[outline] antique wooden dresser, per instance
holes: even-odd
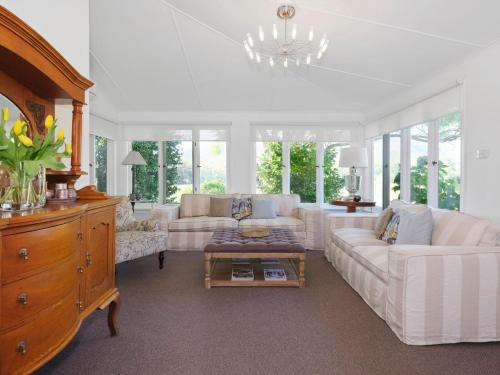
[[[83,319],[97,309],[109,308],[108,325],[112,336],[117,334],[115,317],[120,296],[115,286],[115,209],[118,199],[109,197],[89,186],[77,191],[78,201],[71,203],[46,205],[44,209],[14,213],[0,211],[0,375],[31,373],[58,354],[77,333]],[[33,29],[5,8],[0,5],[0,98],[3,103],[9,103],[29,125],[28,134],[45,136],[44,119],[48,114],[55,115],[56,102],[73,105],[71,129],[71,166],[65,171],[47,171],[47,183],[65,182],[72,189],[79,177],[86,174],[81,168],[82,130],[83,107],[85,103],[85,92],[93,83],[80,74],[44,39]]]

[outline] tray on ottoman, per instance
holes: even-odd
[[[257,238],[250,238],[242,236],[238,228],[223,228],[215,231],[211,239],[204,249],[205,257],[205,287],[209,288],[213,286],[286,286],[305,287],[305,247],[291,230],[274,228],[270,229],[268,236]],[[280,264],[281,268],[285,269],[287,280],[271,281],[265,279],[263,273],[264,266],[254,261],[257,259],[273,259],[284,260]],[[254,280],[242,281],[233,281],[231,277],[232,259],[248,259],[254,271]]]

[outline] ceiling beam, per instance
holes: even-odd
[[[311,11],[330,15],[336,17],[346,19],[355,22],[363,23],[386,28],[419,35],[425,37],[437,39],[445,41],[474,47],[478,48],[482,48],[486,47],[485,45],[473,42],[458,39],[436,34],[405,27],[395,25],[355,16],[346,15],[339,12],[324,9],[320,8],[316,8],[304,5],[301,5],[301,8]]]
[[[115,87],[116,87],[123,98],[127,99],[127,95],[126,97],[124,90],[121,87],[116,81],[111,74],[104,64],[93,51],[90,48],[89,53],[91,57],[92,57]]]
[[[172,8],[170,8],[170,12],[173,22],[177,38],[180,45],[187,68],[195,93],[200,109],[204,109],[203,103],[202,103],[199,90],[197,85],[195,79],[189,57],[186,52],[185,44],[181,35],[179,27],[176,18],[175,14]]]
[[[157,0],[161,3],[168,7],[172,10],[190,19],[196,23],[213,32],[236,45],[242,49],[244,44],[234,39],[228,35],[218,30],[180,9],[166,0]],[[381,78],[338,69],[321,66],[312,64],[309,66],[316,68],[325,70],[341,74],[349,75],[355,77],[373,81],[405,87],[411,87],[409,83],[398,82]]]

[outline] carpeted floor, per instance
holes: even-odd
[[[156,257],[148,257],[118,266],[117,281],[122,298],[119,320],[120,336],[109,338],[105,312],[97,312],[85,321],[79,333],[68,347],[38,373],[43,374],[199,374],[289,374],[500,374],[500,344],[466,344],[424,347],[411,347],[400,342],[388,327],[341,278],[320,252],[309,252],[306,266],[307,287],[303,289],[269,288],[224,288],[204,289],[202,253],[172,253],[167,253],[165,270],[158,270]]]

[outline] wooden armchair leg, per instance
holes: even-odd
[[[160,251],[162,252],[159,252],[158,256],[159,264],[159,269],[163,269],[164,265],[164,251]]]

